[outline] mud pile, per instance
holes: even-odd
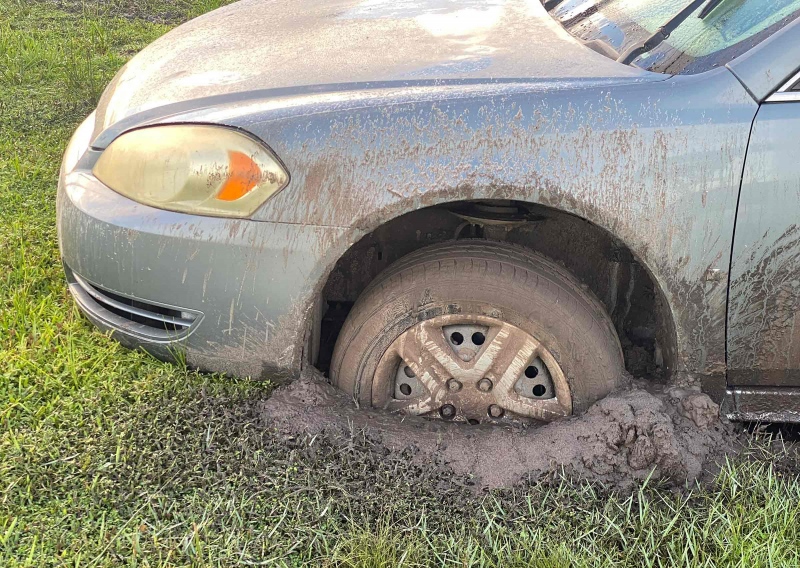
[[[556,472],[592,479],[617,487],[624,487],[649,476],[679,484],[695,480],[713,472],[723,457],[736,451],[736,438],[732,427],[719,420],[719,408],[708,396],[690,388],[662,388],[644,381],[631,381],[630,387],[609,396],[592,406],[584,415],[548,424],[535,426],[482,424],[475,426],[391,414],[371,409],[357,409],[352,400],[315,374],[306,373],[300,379],[276,391],[258,410],[266,426],[273,428],[281,435],[297,439],[322,435],[346,445],[357,431],[375,440],[376,450],[386,453],[405,452],[418,462],[434,463],[459,475],[473,475],[478,487],[492,488],[509,486]]]

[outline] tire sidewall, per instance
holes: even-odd
[[[553,355],[567,378],[572,397],[573,413],[583,412],[591,403],[607,394],[616,386],[618,369],[613,356],[621,351],[613,329],[602,333],[594,318],[583,318],[573,289],[566,295],[563,282],[538,282],[533,288],[499,273],[481,272],[481,283],[467,286],[455,271],[415,282],[401,291],[402,285],[388,286],[389,291],[368,315],[347,323],[339,338],[346,338],[338,366],[335,356],[331,375],[339,386],[350,391],[362,405],[372,405],[373,388],[388,388],[373,377],[380,359],[394,340],[413,326],[439,316],[452,314],[481,315],[514,325],[533,336]]]

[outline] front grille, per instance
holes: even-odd
[[[159,341],[170,341],[185,337],[198,322],[203,315],[199,312],[161,305],[128,297],[109,291],[89,282],[76,274],[68,272],[71,287],[80,304],[94,315],[103,319],[113,326],[132,334]]]

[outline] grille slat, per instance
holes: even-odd
[[[75,278],[78,282],[94,299],[107,307],[109,306],[125,313],[162,323],[166,323],[181,329],[188,329],[194,322],[196,318],[189,319],[173,316],[160,314],[154,311],[138,308],[134,304],[135,300],[129,300],[131,304],[124,303],[113,298],[121,296],[100,290],[75,274]],[[162,312],[166,308],[161,308]]]
[[[113,326],[128,333],[158,342],[171,342],[186,336],[201,319],[202,313],[194,311],[160,305],[124,296],[104,289],[95,285],[67,269],[67,274],[75,297],[83,307]]]

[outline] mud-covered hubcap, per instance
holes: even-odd
[[[567,380],[552,354],[534,337],[520,328],[497,319],[483,316],[445,315],[422,322],[407,330],[390,345],[377,366],[373,387],[373,404],[380,407],[450,420],[478,421],[511,419],[518,417],[550,420],[571,414],[572,404]]]

